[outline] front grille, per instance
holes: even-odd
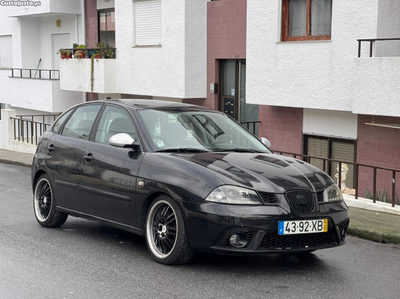
[[[321,233],[298,235],[279,236],[277,232],[268,232],[264,237],[258,249],[259,250],[280,250],[291,249],[289,250],[298,249],[305,249],[318,248],[330,246],[337,244],[333,228],[329,228],[327,233]]]
[[[233,229],[229,229],[222,234],[218,239],[214,245],[214,246],[219,247],[228,247],[233,248],[230,243],[230,238],[233,234],[244,235],[247,237],[248,242],[244,248],[247,248],[250,244],[257,232],[258,231],[245,229],[237,228],[231,228]]]
[[[276,204],[278,202],[277,199],[276,195],[272,193],[264,192],[259,192],[259,194],[261,197],[263,203],[266,204]]]
[[[308,213],[313,211],[314,207],[314,198],[312,193],[308,191],[291,191],[286,193],[286,198],[288,201],[292,209],[292,211],[300,213]]]
[[[325,191],[320,191],[322,192],[317,192],[317,198],[318,202],[323,202],[324,200],[324,194],[323,196],[324,192]]]

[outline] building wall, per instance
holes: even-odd
[[[378,17],[378,21],[377,38],[400,38],[400,2],[396,0],[379,0]],[[381,57],[396,56],[400,56],[400,41],[385,41],[383,42],[378,42],[375,44],[376,50],[376,56]]]
[[[359,115],[358,122],[357,162],[363,164],[394,169],[400,169],[400,130],[366,125],[372,122],[372,116],[366,115]],[[373,181],[373,170],[360,167],[359,188],[360,192],[360,196],[365,196],[367,188],[372,195]],[[391,197],[392,184],[392,176],[391,172],[385,171],[378,171],[377,178],[377,190],[382,192],[384,189],[388,190]],[[400,124],[400,117],[380,117],[374,116],[375,123]],[[400,174],[397,174],[396,191],[400,200],[400,184],[398,183]]]
[[[354,60],[357,56],[358,45],[356,41],[358,38],[375,37],[377,33],[378,0],[333,1],[332,34],[332,41],[300,42],[281,42],[281,0],[268,1],[248,0],[247,11],[247,99],[249,103],[291,107],[311,108],[344,111],[352,111],[352,103],[351,99],[353,66]]]
[[[98,12],[97,10],[99,1],[93,0],[85,0],[85,24],[86,40],[86,44],[95,47],[98,42]]]
[[[260,137],[265,137],[270,140],[272,146],[272,150],[303,154],[303,137],[302,133],[303,123],[303,109],[283,107],[260,105],[259,111],[261,123],[259,132]]]
[[[207,2],[207,91],[207,98],[204,104],[207,108],[218,109],[218,94],[209,94],[209,87],[211,83],[219,83],[219,59],[246,59],[246,20],[247,0],[224,0],[222,1]]]
[[[191,7],[195,2],[191,1],[177,0],[162,1],[162,47],[134,47],[133,16],[133,0],[120,0],[115,2],[116,18],[116,37],[118,80],[118,92],[126,94],[138,94],[152,96],[178,98],[205,98],[206,67],[205,58],[205,39],[206,17],[205,6],[206,0],[196,1],[196,10],[192,12]],[[191,61],[189,57],[196,57],[199,61]],[[192,37],[187,42],[186,37]]]

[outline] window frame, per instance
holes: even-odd
[[[307,4],[306,27],[306,35],[299,37],[288,37],[289,21],[289,4],[290,0],[282,0],[282,24],[281,37],[281,41],[310,41],[327,40],[331,40],[331,35],[324,35],[314,36],[310,35],[311,25],[311,0],[307,0]],[[332,1],[333,6],[333,0]]]
[[[106,19],[105,24],[106,28],[105,32],[112,32],[108,30],[107,13],[110,12],[110,13],[114,12],[115,15],[115,8],[109,8],[107,9],[102,9],[98,10],[97,15],[98,13],[98,41],[100,44],[101,40],[101,36],[100,25],[101,27],[100,20],[100,15],[101,13],[105,13],[106,14],[105,21]],[[105,47],[108,43],[109,45],[108,39],[106,34],[106,36]],[[114,32],[114,38],[116,44],[116,29]],[[116,47],[116,45],[111,45],[112,47]]]

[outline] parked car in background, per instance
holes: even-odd
[[[138,100],[116,100],[90,102],[75,106],[63,114],[42,137],[36,151],[32,168],[33,198],[34,213],[39,224],[45,227],[57,227],[63,225],[69,215],[99,221],[144,236],[150,253],[156,261],[165,264],[186,263],[193,257],[196,251],[220,253],[251,254],[265,252],[278,252],[297,253],[338,246],[345,243],[349,218],[348,209],[336,184],[326,173],[303,161],[273,154],[267,146],[238,123],[223,113],[192,105],[160,101]]]

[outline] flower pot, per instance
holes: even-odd
[[[101,57],[101,55],[100,54],[96,54],[95,57],[96,59],[100,59]]]
[[[66,59],[72,59],[72,53],[67,53],[66,55]]]
[[[60,53],[61,59],[66,59],[67,57],[67,53]]]

